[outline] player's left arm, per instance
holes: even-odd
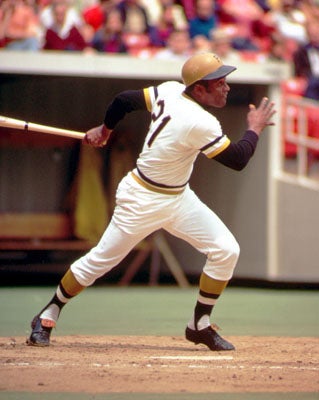
[[[239,171],[243,169],[247,164],[254,153],[257,145],[258,140],[258,136],[255,132],[251,130],[247,130],[241,139],[236,143],[230,142],[228,146],[221,152],[213,158],[213,159],[226,166],[232,169]]]
[[[264,97],[257,108],[252,104],[250,104],[247,116],[247,121],[248,129],[240,140],[236,143],[231,143],[221,152],[214,157],[214,159],[226,166],[236,170],[242,170],[247,164],[255,151],[259,137],[263,130],[268,126],[274,125],[272,118],[276,111],[274,108],[274,102],[270,102],[268,98]]]
[[[121,92],[115,96],[107,108],[103,124],[87,131],[84,141],[96,147],[101,147],[106,145],[111,134],[117,123],[125,117],[125,115],[133,111],[140,110],[147,110],[148,108],[146,95],[147,91],[142,89],[140,90],[129,90]]]

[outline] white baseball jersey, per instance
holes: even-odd
[[[205,110],[192,99],[183,93],[186,86],[177,82],[166,82],[156,87],[151,87],[144,89],[144,93],[148,109],[151,113],[151,125],[141,153],[137,161],[137,167],[144,175],[155,183],[175,187],[184,185],[189,181],[193,168],[193,164],[200,152],[211,158],[215,156],[227,147],[231,141],[223,134],[219,121],[211,114]]]

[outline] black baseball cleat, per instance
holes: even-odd
[[[202,343],[206,345],[210,350],[215,351],[226,351],[235,350],[235,347],[229,342],[224,339],[210,326],[206,328],[201,330],[194,330],[187,327],[185,333],[186,339],[196,344]]]
[[[45,347],[50,345],[50,337],[52,329],[55,325],[55,322],[50,320],[42,319],[38,315],[33,318],[31,325],[32,331],[30,336],[27,340],[27,345],[34,346]]]

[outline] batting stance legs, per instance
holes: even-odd
[[[230,350],[235,349],[231,344],[219,336],[215,330],[210,326],[210,315],[218,299],[232,275],[239,255],[239,247],[236,241],[225,225],[207,206],[203,204],[189,187],[177,195],[157,193],[144,188],[129,175],[120,183],[117,193],[117,204],[111,222],[97,245],[83,257],[74,262],[61,280],[51,301],[32,321],[32,333],[28,341],[29,345],[49,346],[51,331],[57,321],[62,308],[68,301],[120,263],[127,254],[142,240],[153,232],[161,228],[186,241],[208,258],[201,274],[199,292],[196,306],[186,329],[186,338],[195,343],[204,343],[212,350]]]

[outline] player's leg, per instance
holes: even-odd
[[[121,182],[117,191],[116,201],[117,205],[110,223],[98,244],[84,256],[74,262],[61,281],[52,299],[47,305],[32,321],[32,332],[28,341],[29,345],[48,346],[50,342],[50,334],[57,321],[62,308],[69,300],[81,292],[84,288],[93,284],[96,279],[104,275],[120,263],[137,244],[156,229],[160,228],[162,221],[170,215],[169,209],[163,200],[163,196],[146,190],[128,175]]]
[[[42,346],[48,346],[50,343],[50,337],[52,329],[56,324],[63,306],[88,286],[93,284],[95,280],[108,272],[114,267],[120,263],[123,259],[144,236],[141,232],[139,235],[132,235],[124,232],[111,222],[105,232],[97,246],[92,249],[84,256],[74,262],[62,278],[51,301],[35,316],[31,324],[32,332],[27,342],[29,345]]]
[[[231,277],[239,256],[239,247],[237,242],[234,237],[219,217],[200,201],[192,191],[187,190],[179,208],[178,214],[171,224],[165,228],[172,234],[186,241],[207,257],[200,279],[198,297],[194,312],[188,324],[186,331],[186,337],[195,343],[203,343],[213,350],[230,350],[234,348],[230,343],[221,338],[211,326],[210,319],[212,311],[218,299],[222,293]]]
[[[50,337],[52,329],[56,326],[56,323],[63,307],[70,299],[80,293],[85,287],[78,283],[70,269],[69,268],[63,277],[60,282],[53,297],[50,301],[33,319],[31,323],[32,332],[27,342],[28,345],[41,346],[48,346],[50,343]]]

